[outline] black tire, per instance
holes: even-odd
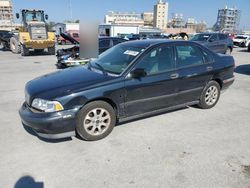
[[[116,123],[116,114],[114,109],[111,105],[106,102],[102,101],[95,101],[87,104],[81,109],[78,115],[77,121],[76,130],[79,136],[83,139],[87,141],[94,141],[102,139],[109,135],[112,131]],[[100,134],[99,129],[105,129]],[[107,124],[106,128],[103,128],[106,126],[102,124]],[[96,109],[96,114],[91,111],[95,111]],[[104,118],[107,118],[110,117],[108,120]],[[93,132],[92,134],[89,132]],[[88,119],[93,118],[90,120]]]
[[[56,50],[54,45],[53,47],[49,47],[48,49],[48,53],[51,55],[55,55],[56,54]]]
[[[29,55],[29,51],[28,47],[27,49],[25,45],[21,44],[21,55],[24,56],[28,56]]]
[[[44,51],[44,49],[35,49],[35,51],[34,49],[35,53],[43,53]]]
[[[10,39],[10,49],[12,52],[12,53],[16,54],[21,53],[21,48],[19,42],[16,38],[12,37]]]
[[[205,109],[209,109],[214,107],[217,103],[220,97],[220,88],[221,90],[219,83],[215,81],[210,81],[204,89],[201,95],[200,99],[200,103],[198,105],[200,108]],[[217,92],[216,99],[215,97],[216,90]],[[211,88],[215,88],[216,89],[211,89]],[[213,93],[210,93],[211,92]]]

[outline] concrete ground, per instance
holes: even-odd
[[[152,188],[181,187],[205,187],[250,188],[250,84],[250,53],[240,48],[235,48],[233,54],[236,61],[236,80],[234,85],[222,95],[218,105],[210,110],[203,110],[192,107],[124,124],[116,127],[107,138],[96,142],[86,142],[75,138],[58,141],[50,141],[42,140],[26,131],[22,125],[18,114],[18,110],[24,100],[24,87],[26,82],[41,75],[56,71],[55,63],[56,57],[44,55],[25,57],[7,52],[0,51],[0,155],[0,188],[84,188],[97,188],[101,187],[116,188]]]

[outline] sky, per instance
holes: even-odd
[[[15,13],[20,11],[21,9],[28,8],[43,9],[49,16],[49,21],[62,22],[71,18],[70,7],[70,1],[71,1],[72,13],[72,19],[79,19],[83,21],[86,19],[94,19],[100,22],[103,22],[105,13],[106,15],[108,11],[133,12],[141,13],[145,11],[153,11],[153,6],[157,0],[16,0],[12,0],[14,8]],[[182,13],[185,19],[190,18],[194,18],[198,21],[206,21],[208,27],[212,27],[216,23],[217,13],[219,8],[223,8],[227,5],[229,7],[235,7],[241,10],[241,15],[240,28],[244,30],[250,30],[250,0],[168,0],[169,6],[169,10],[168,17],[171,18],[172,13]]]

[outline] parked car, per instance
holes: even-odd
[[[79,31],[80,30],[70,30],[66,32],[67,34],[68,35],[79,43],[80,42]],[[68,43],[71,43],[71,41],[69,41],[69,40],[65,38],[60,35],[57,37],[57,43],[61,45],[64,45]]]
[[[250,52],[250,42],[248,45],[248,52]]]
[[[220,33],[200,33],[195,35],[189,40],[197,42],[205,46],[213,51],[217,53],[227,54],[231,54],[231,53],[233,50],[233,42],[231,38],[229,38],[228,34]]]
[[[62,33],[61,36],[72,43],[72,44],[76,44],[76,45],[70,48],[65,49],[61,49],[57,50],[56,54],[57,56],[57,67],[60,68],[64,68],[72,66],[78,66],[87,62],[86,60],[80,59],[79,54],[79,42],[77,41],[69,35],[64,33]],[[120,43],[127,41],[127,40],[115,37],[100,37],[99,40],[99,54],[103,53],[103,52],[112,47]]]
[[[233,40],[233,42],[235,46],[244,47],[248,47],[248,45],[250,42],[250,36],[248,35],[237,35]]]
[[[10,38],[15,35],[14,34],[14,33],[10,31],[4,30],[0,30],[0,44],[2,44],[4,50],[10,50]]]
[[[47,138],[60,138],[73,136],[77,132],[83,139],[91,141],[98,140],[103,138],[110,134],[116,123],[156,114],[175,109],[191,105],[198,105],[205,110],[214,107],[220,98],[220,92],[230,86],[234,81],[234,69],[235,63],[232,56],[220,54],[216,54],[200,44],[188,41],[180,41],[160,40],[147,40],[133,41],[122,43],[108,50],[100,55],[98,59],[92,61],[87,65],[64,70],[60,71],[37,78],[27,83],[25,89],[25,101],[19,112],[23,123],[36,131],[39,136]]]

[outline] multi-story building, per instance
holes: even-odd
[[[104,19],[105,24],[111,24],[128,25],[142,26],[144,25],[144,21],[141,16],[141,14],[134,13],[127,13],[115,12],[111,11],[107,14],[109,15],[105,15],[105,21]]]
[[[153,26],[154,18],[154,13],[152,12],[143,12],[142,14],[142,18],[144,21],[144,26],[151,26],[152,27]]]
[[[181,13],[173,13],[172,15],[172,19],[169,21],[168,26],[171,28],[184,28],[185,26],[185,22],[183,16],[183,14]]]
[[[236,32],[239,30],[240,16],[241,11],[235,8],[228,8],[227,5],[224,9],[220,9],[218,10],[217,21],[213,28],[214,28],[215,31],[230,32]]]
[[[164,2],[163,1],[163,0],[158,0],[157,4],[154,7],[154,27],[156,27],[160,29],[165,29],[167,27],[168,13],[168,3]]]
[[[13,11],[12,4],[11,0],[0,0],[0,29],[10,29],[12,25],[14,20],[13,17]]]

